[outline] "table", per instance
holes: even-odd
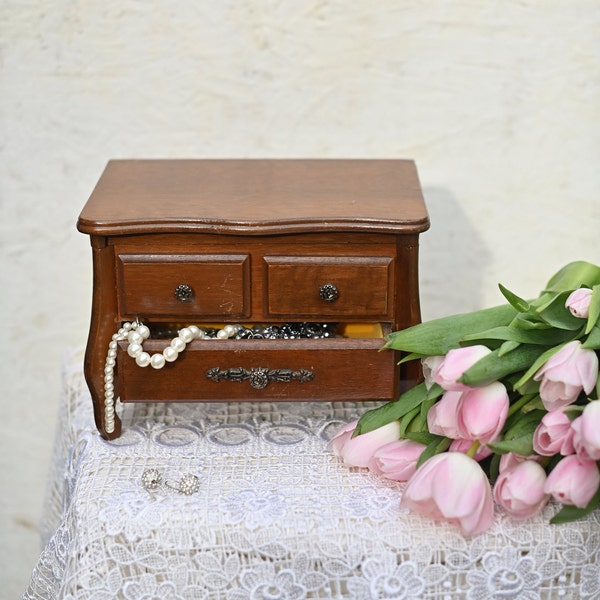
[[[52,471],[42,531],[46,542],[23,599],[205,599],[224,600],[329,598],[422,598],[426,599],[553,598],[600,598],[600,516],[597,510],[586,519],[559,527],[546,524],[557,507],[549,506],[541,516],[520,522],[500,514],[488,533],[466,540],[454,526],[428,521],[399,508],[402,485],[385,481],[361,469],[346,469],[325,447],[335,430],[369,407],[369,403],[147,403],[118,405],[123,422],[123,435],[112,441],[103,440],[95,426],[89,392],[82,376],[82,352],[73,352],[65,360],[62,397]],[[187,496],[168,489],[149,492],[140,484],[144,470],[157,469],[173,487],[187,474],[198,475],[199,490]]]

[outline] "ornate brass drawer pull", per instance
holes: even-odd
[[[193,288],[187,284],[180,284],[175,288],[174,293],[175,298],[181,302],[191,302],[194,296]]]
[[[320,297],[323,301],[328,302],[334,302],[339,296],[339,292],[336,286],[330,283],[326,283],[320,287],[319,292]]]
[[[303,369],[296,371],[289,369],[269,369],[265,367],[259,367],[248,370],[241,367],[232,368],[223,370],[219,367],[213,367],[206,372],[206,377],[211,380],[217,382],[223,381],[238,382],[249,380],[251,386],[255,389],[264,389],[270,381],[279,382],[285,382],[296,381],[303,383],[310,381],[314,378],[313,372]]]

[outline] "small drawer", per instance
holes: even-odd
[[[355,317],[375,319],[385,321],[392,313],[393,268],[393,258],[385,256],[265,256],[266,280],[266,311],[271,316],[301,315],[308,318],[332,318]]]
[[[155,319],[192,316],[243,317],[250,314],[249,283],[249,266],[250,260],[248,255],[195,255],[121,254],[117,256],[118,298],[121,318],[150,317]]]
[[[122,402],[149,401],[187,401],[298,400],[356,401],[394,398],[397,391],[395,384],[397,371],[395,367],[396,355],[391,351],[380,352],[382,339],[355,339],[338,338],[325,340],[245,340],[197,340],[189,344],[175,362],[168,363],[160,370],[138,366],[126,352],[127,342],[121,342],[117,360],[119,394]],[[144,343],[144,349],[151,354],[162,351],[169,342],[165,340],[150,340]]]

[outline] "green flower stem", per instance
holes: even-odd
[[[532,400],[536,398],[539,395],[536,393],[533,393],[524,395],[518,400],[510,406],[507,416],[507,418],[511,416],[522,408],[526,405]]]
[[[467,452],[467,456],[471,457],[472,459],[475,455],[481,444],[479,440],[475,440]]]

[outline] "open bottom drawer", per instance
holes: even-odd
[[[332,401],[382,399],[394,398],[398,388],[395,352],[380,350],[384,341],[380,338],[351,338],[341,337],[332,339],[268,340],[196,340],[190,343],[175,362],[166,364],[162,369],[142,368],[126,353],[127,342],[120,343],[117,361],[119,395],[122,402],[151,401],[282,400],[328,400]],[[144,345],[145,350],[151,354],[162,351],[169,342],[165,340],[148,340]]]

